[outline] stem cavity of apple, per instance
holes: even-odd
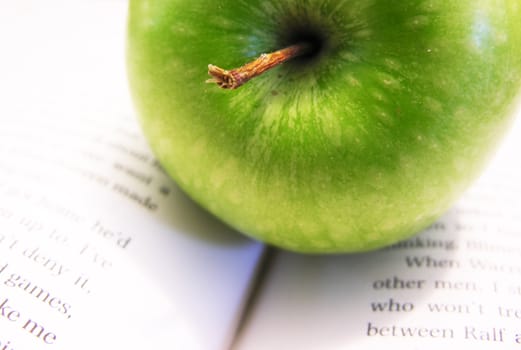
[[[230,70],[226,70],[211,64],[208,65],[208,73],[212,78],[205,81],[208,83],[216,83],[221,89],[236,89],[255,77],[260,75],[268,70],[294,58],[308,54],[311,49],[310,45],[306,43],[301,43],[286,47],[286,48],[267,54],[262,54],[255,60],[235,69]]]

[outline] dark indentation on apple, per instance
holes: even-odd
[[[309,45],[309,50],[303,55],[292,60],[292,64],[306,65],[317,61],[324,52],[328,46],[329,38],[326,31],[322,28],[320,28],[312,23],[306,22],[296,24],[290,20],[282,28],[279,34],[280,47],[286,47],[295,44],[303,43],[304,44]]]

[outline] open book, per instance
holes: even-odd
[[[235,232],[199,208],[178,189],[155,160],[141,134],[127,92],[124,62],[126,2],[122,0],[61,0],[0,2],[0,303],[0,350],[45,349],[238,349],[422,349],[457,348],[516,349],[521,347],[521,171],[518,153],[521,146],[521,122],[515,125],[485,174],[448,213],[429,229],[406,241],[373,253],[331,256],[304,256],[268,248]]]

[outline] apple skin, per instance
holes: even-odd
[[[132,95],[147,139],[164,168],[191,197],[216,216],[243,233],[287,250],[310,253],[334,253],[372,250],[411,236],[437,220],[479,174],[512,120],[521,85],[521,3],[517,0],[447,0],[403,1],[375,0],[265,0],[261,1],[229,0],[130,0],[128,30],[128,71]],[[226,91],[205,83],[209,62],[230,70],[295,40],[319,39],[323,47],[312,59],[291,61],[253,80],[238,90]]]

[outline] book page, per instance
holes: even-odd
[[[413,238],[382,250],[370,253],[338,256],[305,256],[275,250],[262,288],[235,345],[234,350],[321,349],[516,349],[521,347],[521,167],[518,153],[521,148],[521,122],[519,118],[499,152],[483,176],[468,191],[459,202],[431,227]]]
[[[124,61],[126,1],[27,1],[0,2],[0,40],[2,47],[0,58],[0,227],[0,350],[46,349],[226,349],[234,334],[263,246],[235,232],[202,210],[182,193],[163,171],[149,150],[137,124],[127,92]]]

